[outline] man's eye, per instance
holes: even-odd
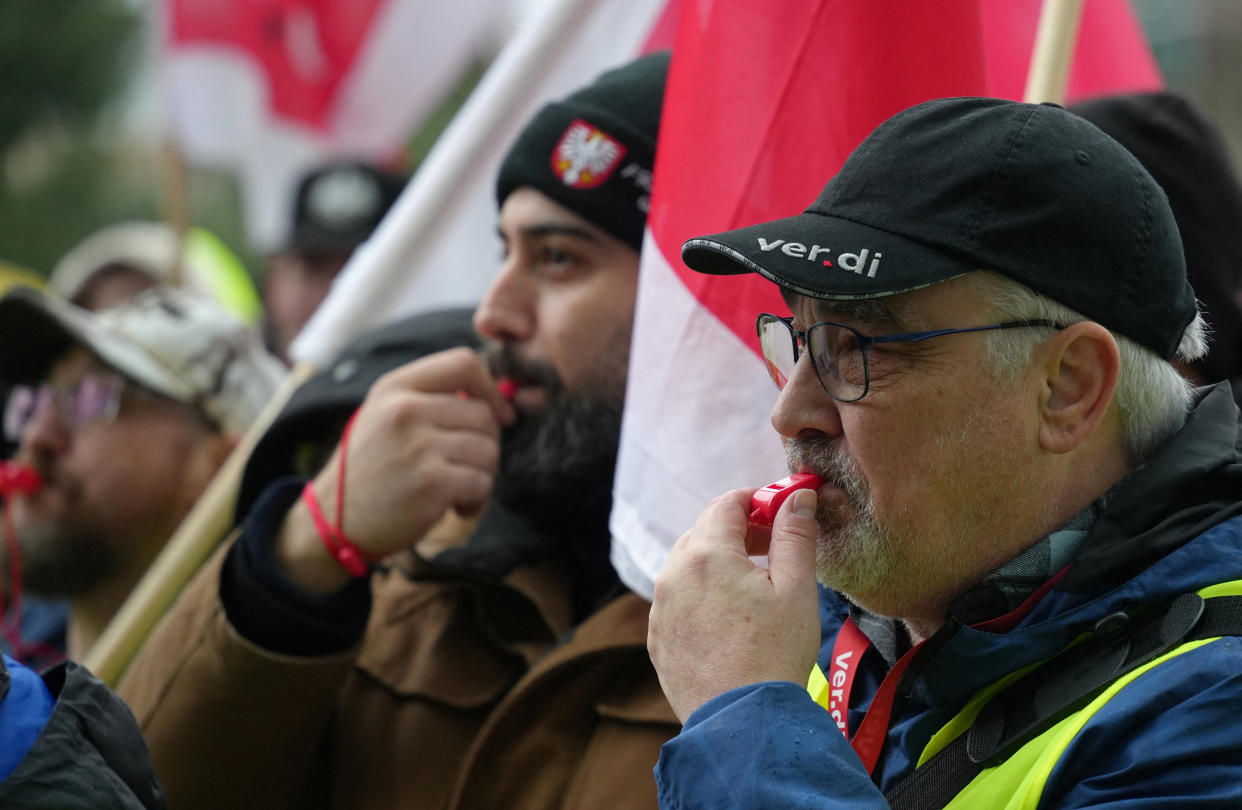
[[[565,264],[574,261],[574,257],[564,251],[554,247],[544,247],[541,252],[542,261],[552,264]]]

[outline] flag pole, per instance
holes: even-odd
[[[1082,14],[1083,0],[1045,0],[1042,7],[1024,94],[1024,101],[1034,103],[1051,102],[1063,105],[1069,72]]]
[[[294,367],[234,449],[164,548],[128,597],[84,659],[83,665],[109,686],[115,686],[127,665],[156,624],[231,528],[236,498],[245,464],[256,443],[275,419],[296,388],[314,374],[314,366],[304,363]]]

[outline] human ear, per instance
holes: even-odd
[[[1044,450],[1053,453],[1066,453],[1076,448],[1095,432],[1105,417],[1112,401],[1120,369],[1119,352],[1115,340],[1106,328],[1095,322],[1086,321],[1073,324],[1058,332],[1045,346],[1041,367],[1045,373],[1044,388],[1040,411],[1039,440]]]

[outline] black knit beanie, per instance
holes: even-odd
[[[558,102],[545,105],[521,133],[503,161],[497,181],[497,202],[501,206],[512,191],[522,186],[530,186],[639,251],[648,208],[661,107],[670,58],[669,52],[652,53],[601,75],[593,83]]]

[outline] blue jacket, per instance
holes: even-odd
[[[803,683],[775,682],[755,684],[717,696],[689,717],[681,734],[664,746],[655,772],[662,808],[872,808],[885,806],[882,794],[909,773],[932,735],[954,716],[974,693],[1016,670],[1051,657],[1105,616],[1137,604],[1160,605],[1177,595],[1242,577],[1242,461],[1238,451],[1238,413],[1226,385],[1207,389],[1184,428],[1145,465],[1113,491],[1067,573],[1011,631],[993,634],[967,626],[989,617],[976,608],[991,601],[984,585],[956,603],[945,627],[931,638],[908,669],[873,782],[828,713],[810,698]],[[1242,792],[1242,639],[1228,636],[1170,660],[1140,676],[1095,714],[1066,750],[1048,778],[1039,807],[1150,806],[1241,807]],[[850,728],[856,728],[889,666],[877,643],[862,657],[850,699]],[[834,639],[849,609],[836,594],[821,588],[822,668],[827,672]]]

